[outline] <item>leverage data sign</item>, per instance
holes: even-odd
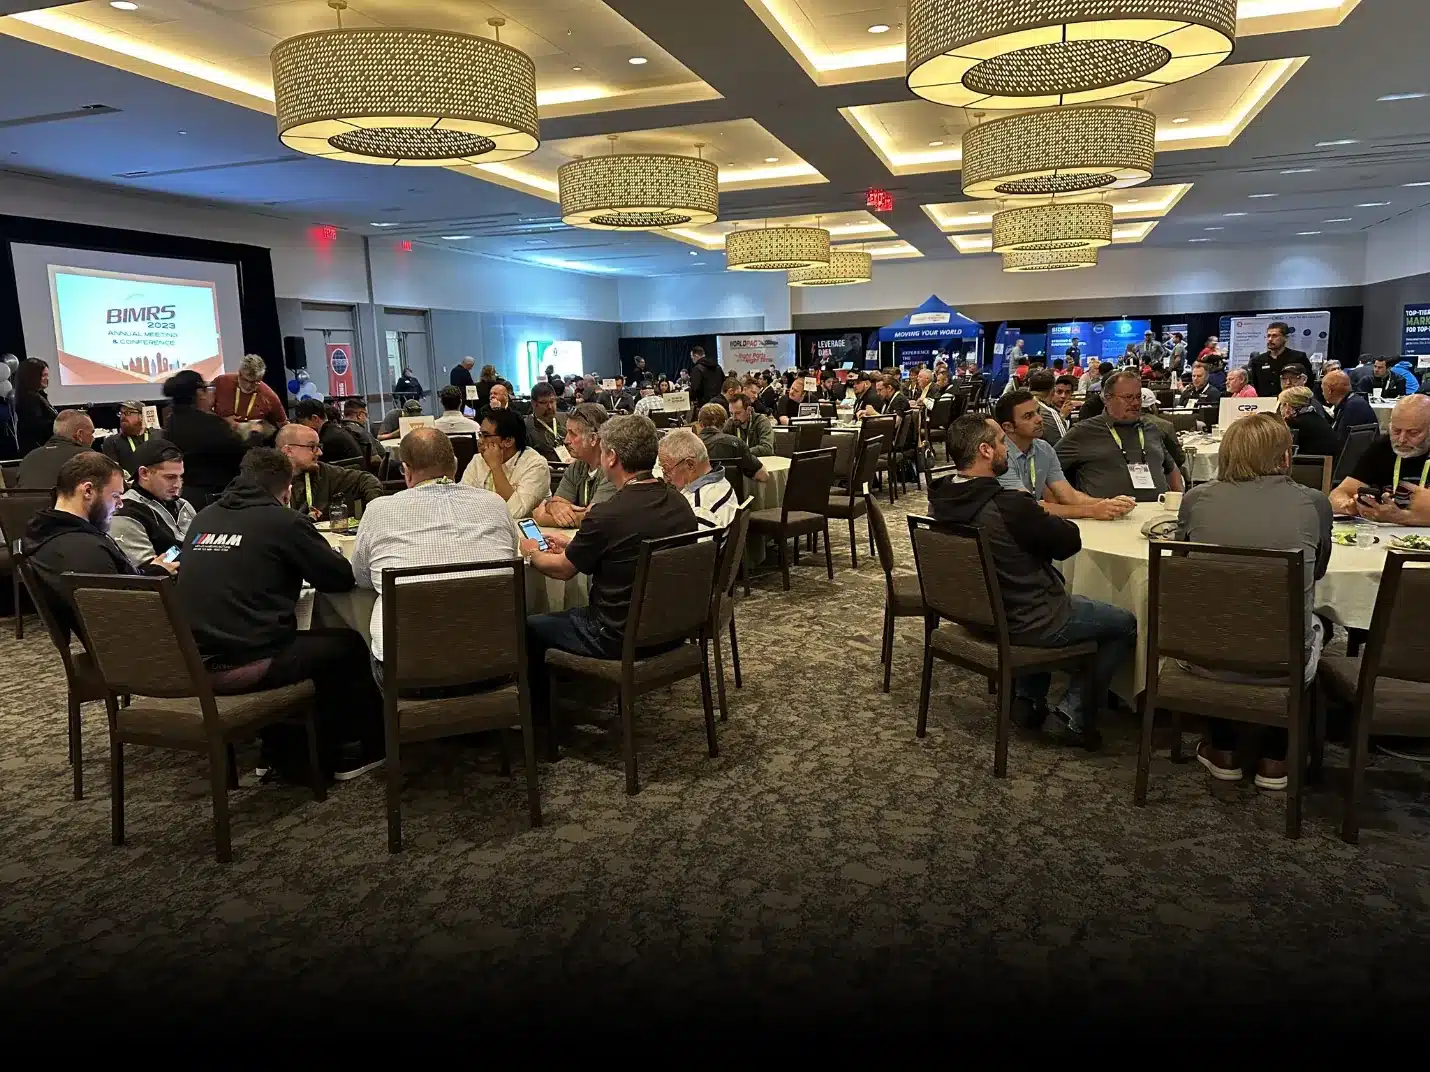
[[[1401,351],[1401,355],[1430,355],[1430,305],[1407,305],[1404,310],[1403,329],[1403,337]]]

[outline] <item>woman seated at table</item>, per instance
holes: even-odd
[[[1278,412],[1295,434],[1295,453],[1304,456],[1325,456],[1334,458],[1339,454],[1338,444],[1333,428],[1322,411],[1316,407],[1314,397],[1310,388],[1302,386],[1285,389],[1278,397]]]
[[[1262,413],[1241,418],[1227,428],[1219,449],[1219,480],[1195,486],[1183,499],[1177,523],[1177,539],[1244,548],[1301,549],[1305,557],[1304,610],[1306,621],[1305,681],[1314,679],[1324,637],[1322,622],[1313,614],[1315,582],[1325,575],[1331,552],[1332,509],[1326,495],[1288,479],[1293,448],[1288,426],[1274,414]],[[1218,780],[1239,781],[1243,772],[1236,765],[1237,723],[1212,718],[1196,759]],[[1287,787],[1286,730],[1266,727],[1261,742],[1261,757],[1254,784],[1263,790],[1283,790]],[[1235,673],[1209,670],[1183,663],[1183,669],[1199,675],[1236,682],[1258,683],[1258,679]]]

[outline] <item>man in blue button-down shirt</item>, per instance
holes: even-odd
[[[1008,439],[1008,470],[998,478],[1003,487],[1030,492],[1052,515],[1072,519],[1114,520],[1126,515],[1135,505],[1135,499],[1123,496],[1098,500],[1077,490],[1067,481],[1054,448],[1043,439],[1043,419],[1039,402],[1028,390],[1017,390],[1001,397],[995,408],[995,417]]]

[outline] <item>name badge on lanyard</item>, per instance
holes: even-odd
[[[1139,490],[1156,490],[1156,483],[1149,465],[1145,461],[1146,456],[1145,435],[1143,429],[1139,424],[1138,431],[1138,442],[1144,461],[1138,463],[1126,462],[1133,488]],[[1126,459],[1126,449],[1119,434],[1115,428],[1110,427],[1109,430]]]

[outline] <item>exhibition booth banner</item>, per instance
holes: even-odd
[[[717,361],[727,375],[740,375],[760,372],[771,368],[783,370],[795,367],[797,358],[795,333],[772,333],[759,335],[721,335],[717,337]]]
[[[1430,355],[1430,305],[1406,305],[1404,312],[1401,354],[1419,356]]]
[[[1283,322],[1291,328],[1288,347],[1306,353],[1313,363],[1318,363],[1325,358],[1329,338],[1330,311],[1264,314],[1255,316],[1230,318],[1229,331],[1224,328],[1221,338],[1223,347],[1228,355],[1228,368],[1246,366],[1252,355],[1266,351],[1266,332],[1272,323]]]

